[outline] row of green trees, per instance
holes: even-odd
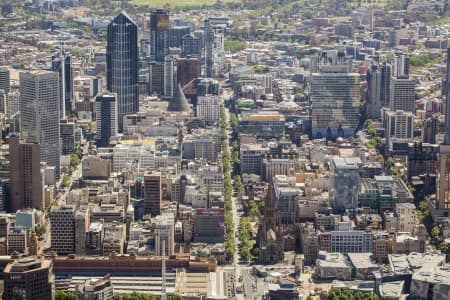
[[[239,233],[240,241],[239,250],[240,256],[249,261],[257,257],[259,250],[253,240],[254,236],[250,220],[261,216],[261,206],[257,204],[254,200],[247,200],[245,204],[247,216],[240,219],[239,228]],[[235,139],[232,144],[232,152],[233,150],[232,160],[235,174],[234,179],[234,188],[241,197],[245,192],[245,188],[240,175],[240,154],[238,141]],[[235,134],[238,130],[239,122],[235,113],[232,113],[230,117],[230,124]],[[237,135],[233,135],[234,138]]]
[[[249,261],[257,257],[259,251],[254,242],[253,243],[254,233],[250,221],[250,217],[244,217],[240,219],[239,227],[240,247],[240,256]]]
[[[353,290],[348,289],[344,289],[332,288],[329,292],[320,296],[320,300],[378,300],[379,298],[377,295],[372,292],[353,291]]]
[[[114,297],[115,300],[157,300],[162,298],[158,295],[154,295],[145,293],[132,292],[134,293],[126,294],[115,294]],[[55,300],[75,300],[76,298],[75,293],[72,291],[56,291],[55,296]],[[171,295],[167,296],[167,300],[182,300],[183,298],[182,296],[176,295]]]
[[[431,239],[431,243],[438,249],[443,253],[448,254],[450,249],[448,244],[443,238],[439,226],[434,223],[431,215],[431,211],[429,209],[426,201],[421,201],[418,206],[417,214],[420,222],[424,225]]]
[[[232,210],[232,191],[231,170],[230,155],[228,145],[226,127],[227,129],[227,124],[224,105],[221,105],[220,110],[220,122],[222,142],[222,148],[221,150],[223,171],[224,175],[224,195],[225,217],[225,252],[227,260],[231,261],[235,255],[236,249],[234,234],[234,226]]]
[[[83,151],[81,148],[77,148],[75,152],[70,156],[70,161],[69,174],[72,174],[76,169],[81,162],[83,155]]]
[[[232,143],[232,155],[233,171],[236,175],[237,174],[240,172],[240,156],[239,145],[237,141],[235,139]]]

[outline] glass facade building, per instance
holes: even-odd
[[[311,81],[311,110],[312,132],[312,137],[317,138],[325,137],[332,138],[340,136],[353,136],[359,124],[360,114],[360,79],[359,74],[353,73],[328,73],[322,72],[320,73],[313,73]]]
[[[118,118],[119,132],[123,132],[123,119],[125,115],[136,113],[139,109],[138,61],[137,26],[125,12],[121,12],[108,26],[107,33],[107,88],[109,91],[117,94]]]

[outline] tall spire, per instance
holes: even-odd
[[[446,80],[445,111],[445,125],[444,130],[445,128],[445,133],[444,144],[446,145],[450,145],[450,48],[448,48],[447,51],[447,63]]]
[[[264,212],[264,216],[263,220],[266,227],[278,226],[279,228],[279,217],[276,206],[276,199],[274,193],[273,186],[273,182],[274,181],[270,180],[266,197],[265,204]]]

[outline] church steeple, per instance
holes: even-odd
[[[259,244],[260,248],[259,257],[259,261],[263,263],[276,263],[283,260],[284,256],[284,246],[283,233],[279,216],[276,206],[276,199],[272,182],[270,180],[265,201],[265,206],[263,220],[259,229]]]

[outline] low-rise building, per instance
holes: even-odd
[[[325,280],[329,279],[346,280],[352,280],[352,269],[348,262],[342,253],[329,253],[321,251],[316,262],[316,267],[315,274],[321,279]]]

